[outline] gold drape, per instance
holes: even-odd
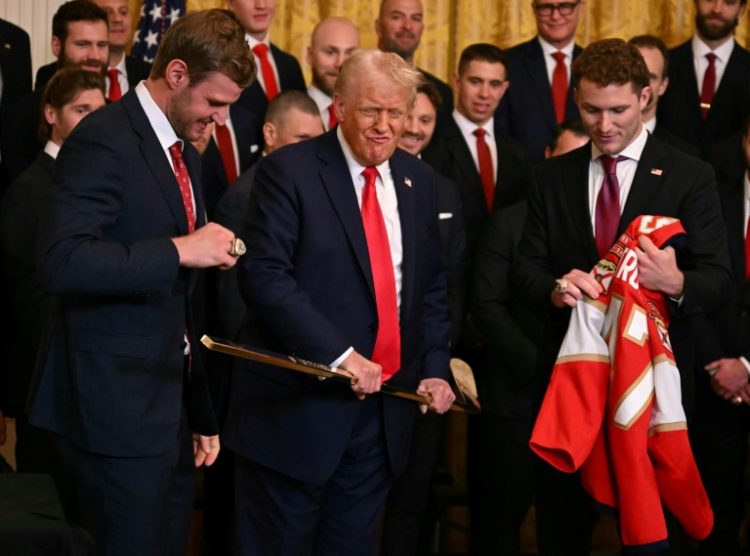
[[[425,12],[425,30],[415,58],[419,66],[447,80],[462,49],[473,42],[490,42],[505,48],[530,38],[536,33],[530,0],[423,0]],[[587,0],[578,27],[577,42],[584,46],[595,40],[606,37],[618,37],[626,39],[637,34],[648,33],[662,37],[669,46],[674,46],[687,39],[693,33],[694,17],[694,0]],[[333,15],[349,18],[359,27],[363,47],[375,47],[374,21],[379,5],[379,0],[277,0],[276,14],[271,31],[272,40],[283,49],[293,53],[300,61],[307,78],[311,70],[305,61],[305,52],[314,25],[322,18]],[[225,6],[224,0],[186,0],[188,11]],[[747,15],[737,28],[737,40],[746,47],[750,28]],[[136,20],[142,0],[129,0]]]

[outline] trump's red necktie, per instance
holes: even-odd
[[[389,241],[376,190],[376,180],[379,174],[375,167],[369,165],[362,173],[365,179],[361,210],[373,278],[378,319],[378,330],[371,360],[382,366],[381,380],[386,381],[401,368],[401,346],[396,286]]]

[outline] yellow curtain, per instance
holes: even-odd
[[[530,0],[423,0],[425,11],[425,31],[415,58],[419,66],[447,80],[462,49],[473,42],[490,42],[506,48],[535,36],[535,27]],[[637,34],[648,33],[662,37],[670,47],[681,43],[692,34],[694,26],[694,0],[587,0],[578,28],[577,42],[584,46],[595,40],[607,37],[618,37],[626,39]],[[307,78],[311,70],[305,60],[305,52],[314,25],[322,18],[333,15],[349,18],[359,27],[363,47],[374,47],[376,43],[374,24],[380,0],[277,0],[276,13],[271,32],[272,40],[282,48],[294,54],[300,61]],[[225,6],[224,0],[186,0],[188,12]],[[746,16],[737,28],[737,38],[740,44],[747,46],[750,24]],[[141,0],[130,0],[136,22]]]

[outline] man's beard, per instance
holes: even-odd
[[[696,27],[702,37],[708,40],[720,40],[732,35],[739,21],[737,17],[732,21],[730,22],[723,21],[721,25],[717,26],[708,24],[707,21],[708,17],[696,14]]]
[[[328,82],[325,75],[317,72],[313,67],[313,74],[312,79],[313,85],[330,97],[332,97],[334,92],[334,88],[328,85]]]
[[[76,62],[71,61],[62,51],[60,57],[58,61],[58,68],[75,67],[84,68],[84,66],[93,66],[98,65],[100,68],[99,73],[102,75],[106,75],[107,69],[107,62],[102,63],[100,60],[91,59],[87,59]]]

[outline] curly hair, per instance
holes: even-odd
[[[578,83],[584,78],[600,86],[605,87],[613,84],[618,85],[631,84],[635,93],[639,95],[643,88],[649,85],[649,71],[642,56],[637,48],[621,39],[604,39],[590,44],[572,64],[572,73],[574,78]]]

